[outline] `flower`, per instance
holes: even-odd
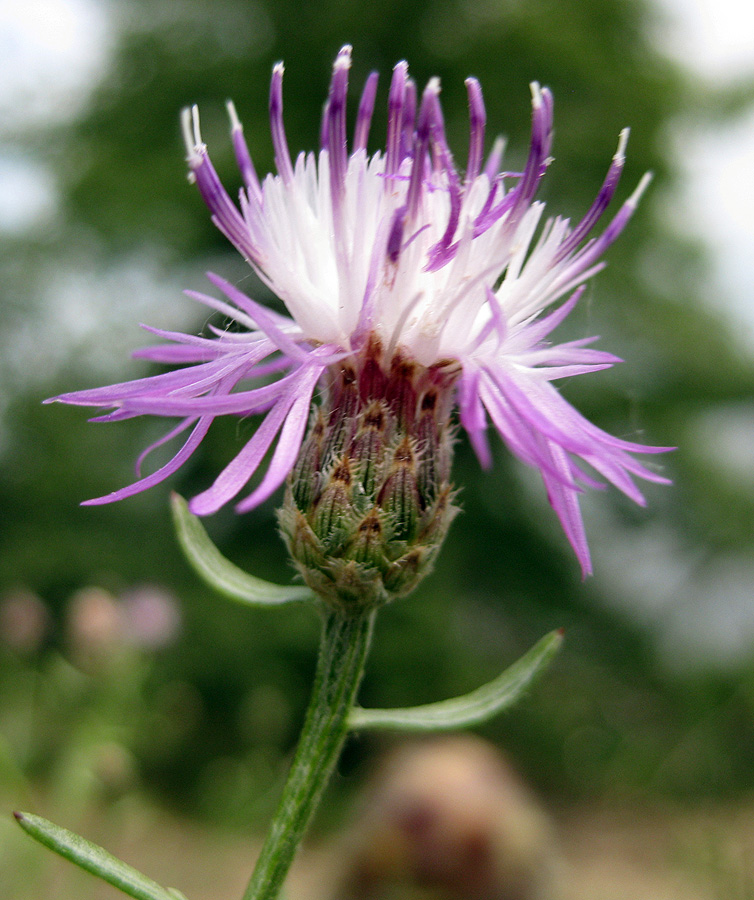
[[[95,421],[115,421],[141,415],[179,417],[179,424],[142,454],[139,464],[153,448],[187,431],[187,440],[169,462],[129,486],[87,503],[105,503],[128,497],[169,477],[194,453],[216,416],[264,414],[260,426],[210,487],[194,498],[189,508],[198,515],[211,514],[241,493],[278,439],[261,481],[236,507],[247,512],[272,494],[289,476],[299,457],[317,388],[343,390],[343,372],[388,384],[396,366],[408,365],[414,375],[401,381],[410,393],[427,373],[445,372],[439,405],[446,411],[434,424],[444,429],[452,403],[483,467],[491,465],[488,420],[514,455],[540,471],[549,499],[586,574],[592,570],[578,498],[585,488],[599,486],[594,471],[639,504],[645,502],[632,476],[655,482],[668,481],[634,457],[670,449],[645,446],[611,436],[588,421],[559,394],[554,381],[607,368],[620,360],[591,346],[593,338],[551,344],[548,337],[575,307],[589,279],[602,268],[601,255],[623,230],[650,178],[647,174],[599,236],[590,236],[615,192],[624,163],[625,129],[596,200],[577,225],[557,216],[539,228],[545,206],[534,197],[549,162],[554,102],[548,90],[532,84],[533,112],[530,149],[522,173],[501,170],[503,144],[499,138],[484,159],[485,110],[479,82],[467,78],[470,136],[465,174],[456,169],[445,135],[437,79],[430,79],[420,99],[404,61],[395,66],[390,87],[386,148],[370,155],[366,146],[377,89],[377,73],[371,73],[363,89],[349,152],[346,134],[346,100],[352,48],[345,46],[337,56],[322,121],[320,150],[290,159],[283,122],[282,94],[283,64],[274,66],[270,92],[270,121],[277,173],[258,179],[233,103],[228,103],[233,146],[244,184],[236,205],[220,182],[201,137],[197,107],[183,112],[189,171],[218,227],[289,310],[287,317],[264,307],[218,275],[207,275],[225,299],[191,291],[187,295],[224,315],[238,327],[201,336],[147,329],[168,342],[138,352],[142,358],[178,366],[175,370],[111,386],[65,394],[53,400],[111,409]],[[411,447],[421,453],[421,436],[403,430]]]

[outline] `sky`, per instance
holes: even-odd
[[[754,202],[754,111],[753,107],[746,116],[726,127],[702,127],[691,124],[679,125],[673,137],[685,174],[684,184],[675,211],[675,220],[681,229],[701,235],[712,251],[713,277],[708,301],[743,327],[742,336],[748,350],[754,354],[754,266],[751,261],[754,244],[754,218],[751,213]],[[754,83],[754,11],[749,0],[656,0],[669,14],[668,26],[658,34],[658,38],[671,55],[712,85],[724,85],[747,79]]]
[[[0,60],[3,66],[0,81],[0,234],[23,234],[42,224],[54,214],[56,198],[55,183],[49,171],[8,142],[15,132],[25,132],[44,122],[65,121],[73,117],[86,97],[88,86],[95,82],[106,63],[112,47],[113,32],[106,2],[90,0],[3,0],[0,4]]]
[[[754,30],[752,26],[752,9],[749,0],[658,0],[658,5],[669,13],[668,27],[664,29],[660,37],[665,47],[682,63],[711,79],[724,79],[733,78],[742,73],[754,74]]]
[[[4,0],[0,6],[0,58],[2,62],[2,78],[0,82],[0,128],[4,131],[11,127],[33,124],[43,118],[65,120],[75,113],[84,95],[86,85],[97,79],[113,45],[108,5],[105,0]]]

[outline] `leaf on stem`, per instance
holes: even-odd
[[[522,657],[494,680],[468,694],[456,698],[415,707],[392,709],[367,709],[356,707],[351,711],[348,722],[350,730],[374,729],[413,732],[431,732],[457,729],[481,724],[513,705],[533,682],[549,665],[557,653],[563,641],[562,629],[550,633],[543,638]]]
[[[41,817],[32,814],[16,812],[15,817],[23,830],[40,843],[92,874],[99,877],[136,900],[175,900],[184,896],[174,889],[166,889],[90,841]]]
[[[206,583],[229,598],[254,606],[274,606],[289,602],[311,599],[311,591],[303,585],[286,586],[273,584],[251,576],[225,558],[211,541],[200,520],[189,511],[187,502],[180,495],[173,493],[171,503],[174,523],[181,548],[191,565]]]

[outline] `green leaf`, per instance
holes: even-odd
[[[101,848],[80,836],[33,814],[18,812],[14,814],[22,829],[42,844],[91,874],[99,877],[136,900],[175,900],[183,895],[173,889],[166,889]]]
[[[189,562],[205,582],[227,597],[252,605],[263,606],[274,606],[288,602],[312,599],[311,591],[305,586],[286,586],[273,584],[250,575],[226,559],[212,542],[199,519],[191,513],[185,500],[180,495],[173,493],[171,501],[174,522],[179,542]]]
[[[353,730],[373,729],[418,732],[430,732],[456,729],[481,724],[513,705],[540,674],[545,670],[559,650],[563,640],[562,629],[548,634],[515,663],[494,680],[470,693],[460,697],[416,707],[393,709],[367,709],[355,707],[349,717],[349,728]]]

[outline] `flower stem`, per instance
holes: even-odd
[[[342,612],[326,611],[313,691],[299,743],[277,811],[243,900],[276,900],[300,842],[337,761],[348,730],[348,716],[353,706],[363,671],[373,628],[374,611],[346,615]]]

